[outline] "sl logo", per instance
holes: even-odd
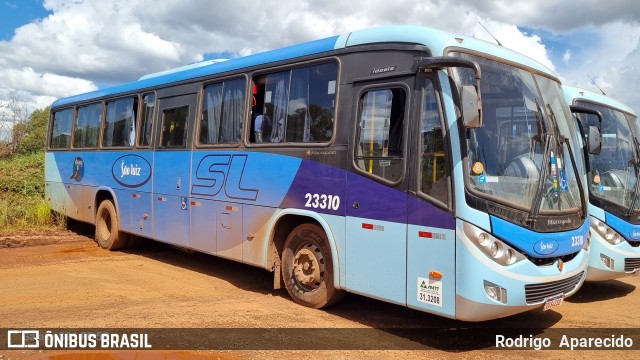
[[[191,190],[192,194],[212,197],[218,195],[224,188],[224,194],[229,198],[256,201],[259,191],[258,189],[245,188],[241,186],[248,155],[208,155],[203,157],[198,165]]]

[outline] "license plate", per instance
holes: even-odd
[[[544,308],[543,310],[545,311],[555,307],[560,306],[563,302],[564,298],[564,294],[560,294],[547,299],[545,302]]]

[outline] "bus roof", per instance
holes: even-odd
[[[563,85],[563,90],[567,103],[573,104],[575,100],[585,100],[604,105],[620,111],[625,112],[634,116],[637,117],[634,111],[628,106],[603,94],[598,93],[588,90],[572,86]]]
[[[88,101],[108,96],[140,90],[206,76],[247,68],[258,65],[306,56],[359,45],[391,42],[421,44],[429,48],[433,56],[441,56],[447,48],[456,47],[468,49],[487,54],[526,66],[551,76],[557,77],[553,71],[533,59],[509,49],[478,39],[436,29],[419,26],[399,25],[360,30],[340,35],[295,45],[226,61],[207,61],[145,76],[136,81],[56,100],[52,105],[53,108],[67,106],[75,103]]]

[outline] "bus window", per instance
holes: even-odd
[[[422,149],[420,191],[448,205],[447,159],[445,151],[441,118],[433,83],[427,80],[423,94],[423,106],[421,119],[422,139]]]
[[[70,145],[71,141],[71,133],[72,123],[74,112],[73,108],[54,112],[50,145],[50,149],[68,149]]]
[[[204,90],[203,109],[202,118],[200,124],[198,140],[200,145],[229,144],[235,144],[239,142],[242,132],[242,125],[244,117],[245,79],[237,79],[220,83],[207,85]]]
[[[129,147],[133,146],[135,138],[135,124],[137,104],[137,99],[133,98],[124,98],[113,101],[107,102],[106,111],[106,124],[102,142],[104,147]]]
[[[333,131],[338,68],[334,62],[309,66],[281,72],[258,76],[253,79],[254,91],[252,122],[250,141],[254,143],[277,143],[281,142],[296,143],[328,142],[333,136]]]
[[[163,119],[161,139],[160,147],[182,148],[186,148],[186,137],[187,133],[186,129],[189,112],[189,105],[177,108],[169,109],[163,111]]]
[[[153,124],[153,120],[155,104],[155,94],[152,93],[143,95],[143,102],[141,118],[140,131],[138,143],[139,147],[149,147],[151,144]]]
[[[357,149],[356,162],[360,169],[374,175],[393,182],[400,180],[403,172],[403,127],[406,96],[404,89],[376,89],[364,93],[361,98],[362,108],[359,123],[359,137],[356,148]]]
[[[74,148],[96,148],[98,143],[99,131],[102,118],[102,104],[99,103],[81,107],[78,107],[77,115],[74,134],[73,145]]]

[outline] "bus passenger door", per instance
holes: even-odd
[[[190,149],[192,139],[191,135],[196,111],[196,94],[187,95],[164,98],[159,98],[158,119],[158,135],[153,170],[153,230],[154,238],[160,241],[182,246],[189,246],[189,229],[190,221],[189,210],[190,206],[189,199],[191,154]]]
[[[441,113],[435,84],[431,77],[424,77],[424,84],[418,92],[419,108],[416,125],[412,127],[409,141],[411,149],[415,149],[409,163],[410,195],[408,208],[407,279],[407,306],[450,317],[455,317],[456,284],[455,249],[455,219],[450,210],[452,206],[450,171],[450,161],[448,139]]]
[[[354,169],[347,175],[346,230],[346,287],[350,291],[399,304],[406,305],[407,197],[406,170],[407,148],[406,143],[414,78],[400,78],[383,83],[356,84],[355,89],[355,105],[354,116],[356,128],[353,151]]]

